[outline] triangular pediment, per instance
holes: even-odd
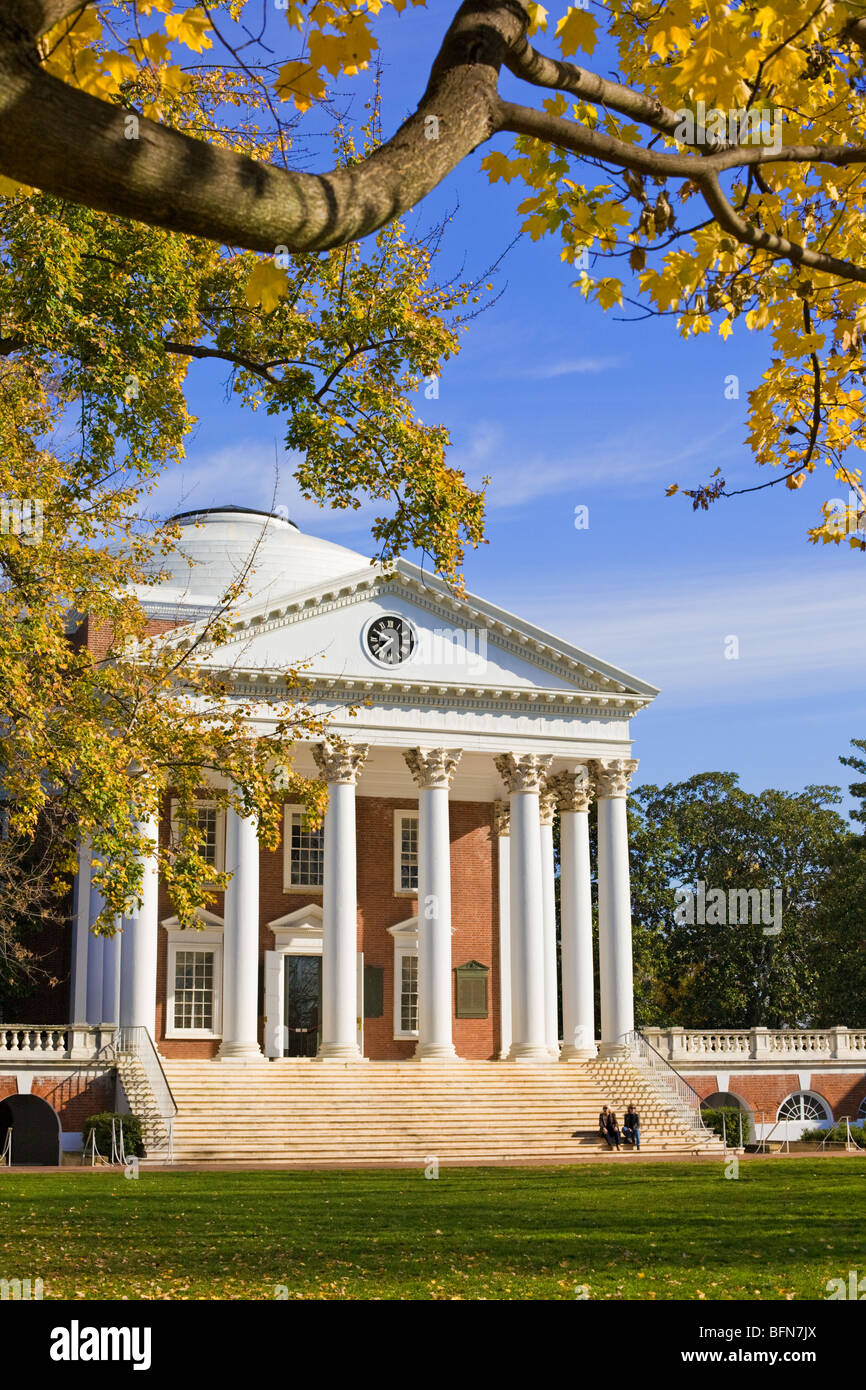
[[[375,566],[287,596],[284,602],[271,600],[264,606],[251,604],[238,611],[230,638],[220,646],[199,648],[201,659],[238,682],[280,683],[288,668],[304,667],[301,682],[362,696],[366,690],[393,690],[397,695],[433,691],[490,696],[498,701],[534,700],[610,706],[611,712],[637,709],[656,695],[656,688],[473,595],[455,596],[444,582],[408,562],[398,561],[389,573]],[[189,640],[197,633],[199,624],[166,636],[169,642]]]

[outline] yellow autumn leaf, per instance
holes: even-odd
[[[261,307],[265,313],[269,313],[278,305],[288,288],[288,277],[285,271],[279,267],[271,260],[263,260],[256,265],[248,277],[245,288],[245,296],[250,307]]]
[[[495,151],[481,160],[481,168],[485,170],[491,183],[500,179],[510,182],[517,172],[515,165],[505,154],[499,151]]]
[[[180,14],[169,15],[165,21],[165,31],[169,38],[177,40],[197,53],[213,46],[208,32],[211,28],[209,18],[203,9],[197,6]]]
[[[562,54],[566,57],[573,54],[579,49],[589,53],[593,52],[597,42],[597,21],[588,11],[578,7],[569,7],[566,14],[557,24],[556,36],[560,41]]]
[[[604,310],[622,303],[622,286],[620,281],[613,277],[605,277],[597,282],[596,288],[598,302]]]
[[[533,35],[540,30],[545,30],[547,26],[548,12],[541,4],[535,3],[528,3],[526,7],[530,17],[530,22],[528,30],[529,35]]]
[[[326,93],[326,86],[319,73],[312,68],[308,62],[292,61],[281,67],[276,85],[277,95],[284,100],[293,100],[298,110],[304,112],[310,108],[314,100],[322,99]]]

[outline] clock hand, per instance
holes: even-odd
[[[399,649],[397,645],[399,638],[399,634],[393,630],[389,630],[383,637],[380,643],[380,655],[384,655],[388,658],[394,658],[398,655]]]

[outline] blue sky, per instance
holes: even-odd
[[[632,725],[640,780],[665,783],[705,770],[735,770],[748,790],[849,781],[837,760],[852,737],[866,735],[864,555],[844,547],[812,547],[805,537],[825,498],[841,495],[827,468],[794,494],[781,487],[716,504],[709,513],[693,514],[686,499],[664,497],[667,484],[704,482],[718,465],[732,487],[766,481],[745,447],[746,396],[767,363],[767,343],[738,326],[726,344],[714,336],[684,343],[670,319],[623,323],[582,301],[553,239],[534,243],[524,236],[510,252],[500,274],[501,300],[473,324],[462,351],[444,370],[438,402],[419,401],[419,415],[447,423],[453,442],[452,459],[475,481],[490,474],[488,544],[466,558],[468,588],[660,687],[661,695]],[[160,486],[160,506],[270,505],[276,444],[282,463],[278,498],[303,529],[369,552],[371,511],[330,514],[300,500],[276,420],[226,401],[224,372],[211,364],[192,366],[190,402],[199,419],[184,465]],[[519,227],[516,185],[490,184],[479,166],[488,145],[469,159],[419,210],[422,227],[460,202],[444,251],[443,269],[481,272],[506,247]],[[385,130],[391,130],[418,100],[450,6],[437,5],[382,26]],[[725,399],[725,377],[739,377],[740,400]],[[589,508],[589,528],[575,529],[575,507]],[[725,659],[726,640],[738,638],[739,659]]]

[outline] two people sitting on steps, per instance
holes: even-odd
[[[632,1144],[636,1150],[640,1151],[640,1118],[634,1107],[630,1102],[625,1115],[622,1131],[619,1126],[616,1114],[605,1104],[599,1116],[599,1133],[606,1141],[609,1148],[619,1152],[622,1141]]]

